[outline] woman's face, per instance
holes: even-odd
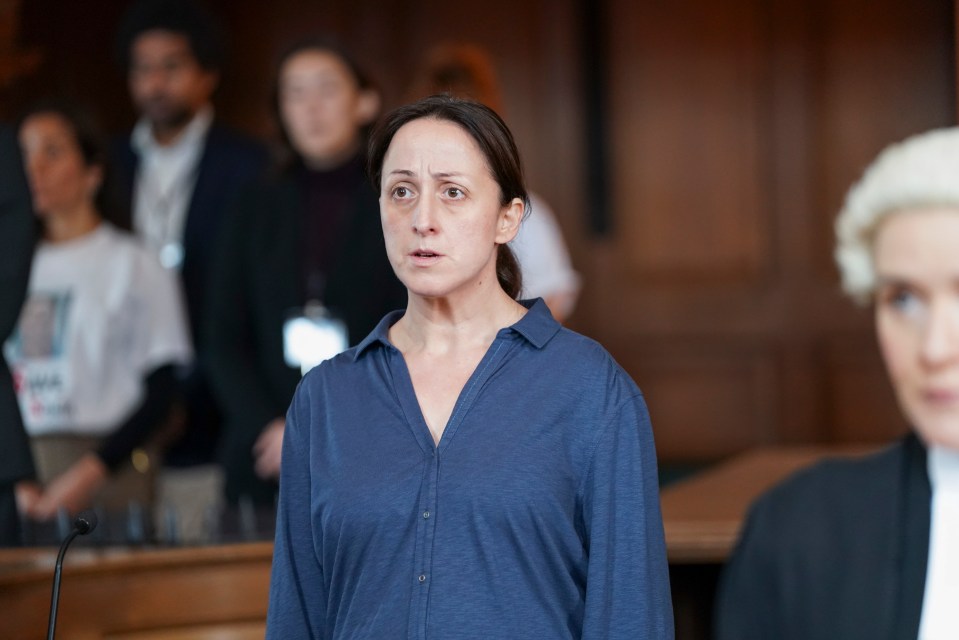
[[[284,128],[294,148],[304,159],[308,166],[320,169],[335,167],[349,159],[358,150],[361,129],[375,118],[379,100],[374,92],[361,90],[349,67],[336,55],[327,51],[307,49],[293,55],[282,65],[279,81],[279,103]]]
[[[927,444],[936,444],[959,450],[959,249],[959,208],[930,208],[895,213],[882,222],[876,233],[873,255],[878,281],[875,307],[877,331],[883,356],[902,409]]]
[[[509,241],[515,236],[522,218],[524,205],[518,197],[505,205],[501,205],[501,190],[491,173],[487,161],[472,137],[456,124],[444,120],[418,119],[406,124],[397,131],[384,157],[380,198],[381,216],[388,256],[397,275],[411,293],[429,298],[446,297],[496,283],[495,269],[497,246]]]
[[[25,170],[29,183],[34,211],[40,216],[67,215],[85,205],[92,204],[101,179],[101,170],[99,166],[86,164],[71,127],[65,118],[53,112],[41,112],[27,118],[20,128],[19,139]]]

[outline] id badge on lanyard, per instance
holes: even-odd
[[[299,368],[303,375],[320,363],[348,349],[348,336],[345,322],[332,315],[320,302],[310,301],[303,309],[292,312],[284,324],[283,333],[285,362],[290,366]]]

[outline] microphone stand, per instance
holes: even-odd
[[[83,511],[76,517],[73,529],[61,544],[56,562],[52,593],[50,616],[48,626],[47,640],[54,640],[57,613],[63,561],[67,549],[72,541],[79,535],[85,535],[91,532],[97,525],[97,516],[91,511]]]

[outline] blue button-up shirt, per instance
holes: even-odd
[[[667,566],[659,503],[654,446],[647,409],[637,386],[598,343],[559,326],[539,300],[517,324],[501,330],[461,392],[438,446],[424,422],[403,356],[388,340],[388,330],[403,312],[390,313],[360,345],[314,368],[301,382],[287,416],[267,632],[267,638],[476,639],[657,639],[674,637]]]

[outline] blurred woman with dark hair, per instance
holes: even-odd
[[[345,332],[340,349],[361,339],[387,311],[403,306],[403,291],[385,259],[376,198],[365,180],[365,132],[378,113],[380,96],[353,60],[332,41],[312,37],[293,46],[281,56],[277,67],[275,97],[277,117],[287,153],[274,178],[248,191],[225,229],[213,269],[207,331],[213,385],[227,414],[223,445],[227,498],[234,503],[245,495],[262,504],[272,504],[275,497],[285,413],[302,372],[315,362],[304,356],[299,330],[314,328],[318,322]]]
[[[66,104],[48,103],[31,110],[20,122],[19,140],[34,211],[41,227],[41,239],[33,259],[27,297],[15,332],[3,349],[17,382],[19,403],[36,458],[39,484],[23,480],[16,489],[20,509],[32,518],[49,519],[61,508],[74,512],[95,502],[118,509],[134,498],[147,506],[152,496],[148,457],[138,448],[167,419],[174,397],[174,367],[192,359],[180,294],[173,278],[130,236],[103,219],[104,154],[99,138],[86,115]]]

